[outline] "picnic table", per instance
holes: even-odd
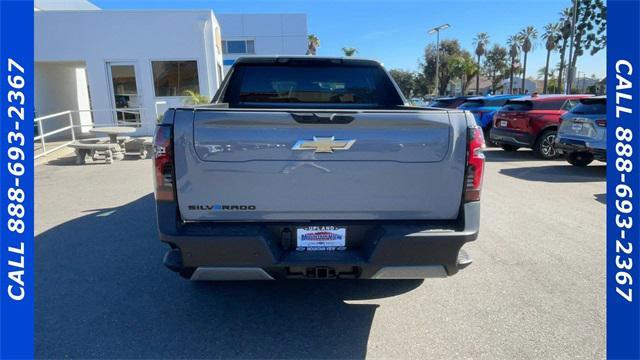
[[[132,127],[122,126],[115,126],[111,127],[98,127],[90,129],[89,131],[94,134],[103,134],[108,135],[111,143],[119,143],[118,137],[126,134],[130,134],[136,131],[136,128]]]
[[[76,164],[84,164],[87,158],[94,160],[104,158],[105,162],[109,164],[115,160],[119,160],[123,159],[125,155],[124,146],[129,137],[122,137],[122,135],[129,134],[135,132],[137,128],[122,126],[111,126],[107,127],[94,127],[88,131],[94,134],[103,134],[108,136],[109,140],[105,141],[98,139],[88,139],[76,141],[68,146],[74,148],[76,153]]]

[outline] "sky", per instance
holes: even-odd
[[[394,0],[177,0],[90,0],[102,9],[210,9],[217,13],[306,13],[308,23],[308,32],[316,35],[321,42],[317,55],[332,56],[341,56],[343,47],[353,47],[358,49],[358,57],[372,58],[380,61],[389,69],[417,70],[425,46],[436,41],[435,35],[427,35],[427,29],[449,22],[452,28],[442,31],[440,39],[458,39],[463,48],[473,52],[472,39],[479,32],[488,32],[491,42],[490,47],[495,43],[505,46],[507,37],[530,25],[535,26],[541,34],[545,24],[558,21],[560,10],[571,5],[571,0]],[[593,56],[586,54],[579,58],[577,66],[580,75],[603,77],[606,72],[606,48]],[[537,77],[537,70],[545,66],[546,54],[542,40],[538,40],[533,52],[528,56],[527,75]],[[556,65],[559,61],[558,52],[552,54],[550,64]]]

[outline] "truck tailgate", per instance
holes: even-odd
[[[177,198],[181,215],[186,221],[244,221],[416,219],[452,219],[457,217],[462,195],[466,146],[466,122],[464,113],[427,110],[310,112],[277,110],[212,109],[177,112],[174,129]]]

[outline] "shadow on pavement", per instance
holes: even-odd
[[[488,162],[508,162],[531,161],[541,161],[533,155],[532,151],[525,149],[513,152],[509,152],[505,151],[500,148],[492,147],[485,149],[484,153]]]
[[[370,327],[378,304],[348,304],[345,300],[372,299],[397,295],[416,289],[423,281],[305,281],[210,283],[193,283],[183,279],[163,267],[161,260],[166,248],[157,238],[153,196],[150,194],[121,207],[100,210],[62,224],[37,236],[35,242],[35,276],[36,356],[40,358],[277,358],[365,358]]]
[[[599,202],[606,205],[606,193],[603,193],[599,194],[594,194],[594,199]]]
[[[73,156],[68,156],[56,158],[46,162],[47,165],[56,166],[75,166],[98,165],[104,165],[102,166],[109,165],[104,160],[98,159],[94,161],[88,159],[85,164],[81,165],[76,164],[76,155],[71,155]],[[118,161],[131,161],[140,160],[139,156],[126,156],[121,160],[115,160]]]
[[[505,175],[517,178],[522,180],[543,182],[556,183],[570,183],[593,182],[606,181],[606,165],[597,166],[577,167],[567,164],[568,165],[555,165],[532,167],[508,168],[499,170],[499,173]]]

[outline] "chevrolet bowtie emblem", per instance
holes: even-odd
[[[292,148],[292,150],[315,150],[314,153],[331,153],[335,150],[349,150],[356,140],[337,140],[333,137],[313,137],[313,140],[299,140]]]

